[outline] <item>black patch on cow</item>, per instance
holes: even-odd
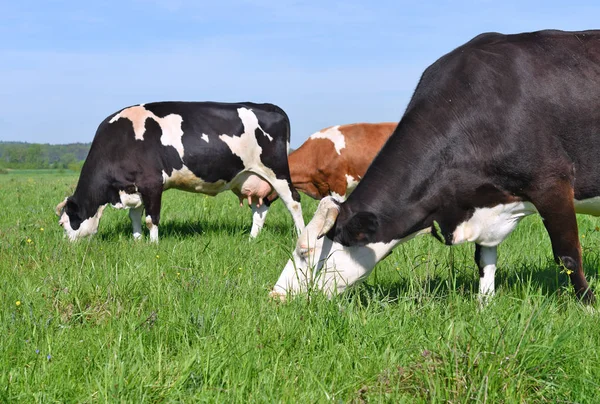
[[[341,226],[337,226],[332,229],[334,234],[327,235],[344,245],[355,245],[362,246],[374,241],[374,237],[379,228],[379,221],[376,215],[370,212],[358,212]]]

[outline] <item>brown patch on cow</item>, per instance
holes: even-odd
[[[340,195],[346,195],[348,186],[346,175],[353,177],[356,181],[360,181],[367,169],[378,152],[397,126],[396,122],[386,123],[360,123],[344,125],[340,125],[338,129],[345,138],[345,146],[338,154],[331,140],[317,138],[309,139],[289,155],[289,165],[293,185],[300,191],[315,199],[320,199],[333,193]],[[332,127],[321,130],[318,134],[327,130]]]

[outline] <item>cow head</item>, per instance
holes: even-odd
[[[100,206],[92,217],[84,217],[85,216],[77,203],[70,198],[65,198],[65,200],[57,205],[55,209],[56,214],[59,216],[59,224],[64,228],[66,237],[71,241],[75,241],[81,238],[95,234],[97,232],[99,221],[102,215],[105,205]]]
[[[413,237],[416,233],[403,239],[381,242],[372,239],[378,224],[374,214],[358,214],[346,219],[338,216],[340,211],[340,205],[329,196],[321,201],[313,218],[301,234],[291,258],[287,263],[270,295],[284,300],[288,294],[301,293],[315,289],[331,295],[340,293],[350,286],[365,279],[377,263],[386,256],[397,244]]]

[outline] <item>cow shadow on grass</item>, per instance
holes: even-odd
[[[162,221],[159,225],[159,239],[164,240],[173,238],[178,239],[190,238],[198,235],[209,237],[215,235],[240,235],[249,236],[251,228],[251,223],[245,223],[232,221],[210,220],[204,220],[200,219],[195,221],[185,220],[170,220]],[[100,240],[107,241],[114,240],[115,237],[124,236],[132,237],[132,226],[128,219],[113,225],[109,228],[100,229],[97,236]],[[263,231],[267,231],[277,237],[288,237],[293,229],[293,225],[287,225],[277,222],[269,223],[268,218]],[[143,225],[143,238],[149,237],[148,231]]]
[[[479,285],[479,278],[477,266],[473,263],[471,275],[465,267],[447,277],[442,274],[436,274],[423,279],[412,279],[404,277],[400,280],[379,283],[375,281],[364,285],[356,291],[362,302],[366,304],[374,296],[383,296],[391,302],[397,303],[408,300],[414,300],[419,301],[423,299],[442,298],[455,294],[477,298]],[[517,290],[517,294],[524,297],[527,293],[536,294],[541,294],[548,297],[556,295],[566,294],[574,295],[567,274],[561,271],[559,266],[549,259],[547,263],[538,266],[523,264],[523,266],[504,269],[499,267],[497,271],[495,280],[496,292],[501,294],[505,291],[513,291]],[[593,291],[600,296],[600,288],[597,283],[600,261],[600,255],[584,258],[584,271]]]

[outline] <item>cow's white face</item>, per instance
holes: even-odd
[[[58,211],[60,218],[59,223],[63,228],[65,232],[65,236],[72,242],[84,237],[91,236],[97,232],[100,218],[106,205],[103,205],[99,207],[95,215],[82,221],[78,229],[75,230],[71,225],[69,216],[65,210],[64,206]]]
[[[353,246],[347,247],[333,241],[326,236],[318,240],[313,240],[314,244],[310,247],[308,251],[297,248],[293,253],[293,257],[288,261],[270,295],[284,299],[289,294],[303,293],[312,290],[319,290],[329,296],[341,293],[347,288],[366,279],[376,264],[388,254],[399,241],[394,241],[387,243],[373,243],[362,246]]]
[[[273,297],[284,299],[290,294],[302,293],[312,290],[320,290],[329,296],[343,292],[348,287],[366,279],[376,264],[382,259],[399,243],[407,240],[413,236],[400,240],[393,240],[387,243],[379,242],[367,244],[363,246],[344,246],[332,240],[328,236],[318,237],[324,230],[325,217],[328,209],[337,209],[337,204],[333,203],[331,198],[324,198],[321,202],[314,217],[304,230],[300,236],[292,257],[287,263],[271,293]],[[325,223],[325,232],[328,226]]]

